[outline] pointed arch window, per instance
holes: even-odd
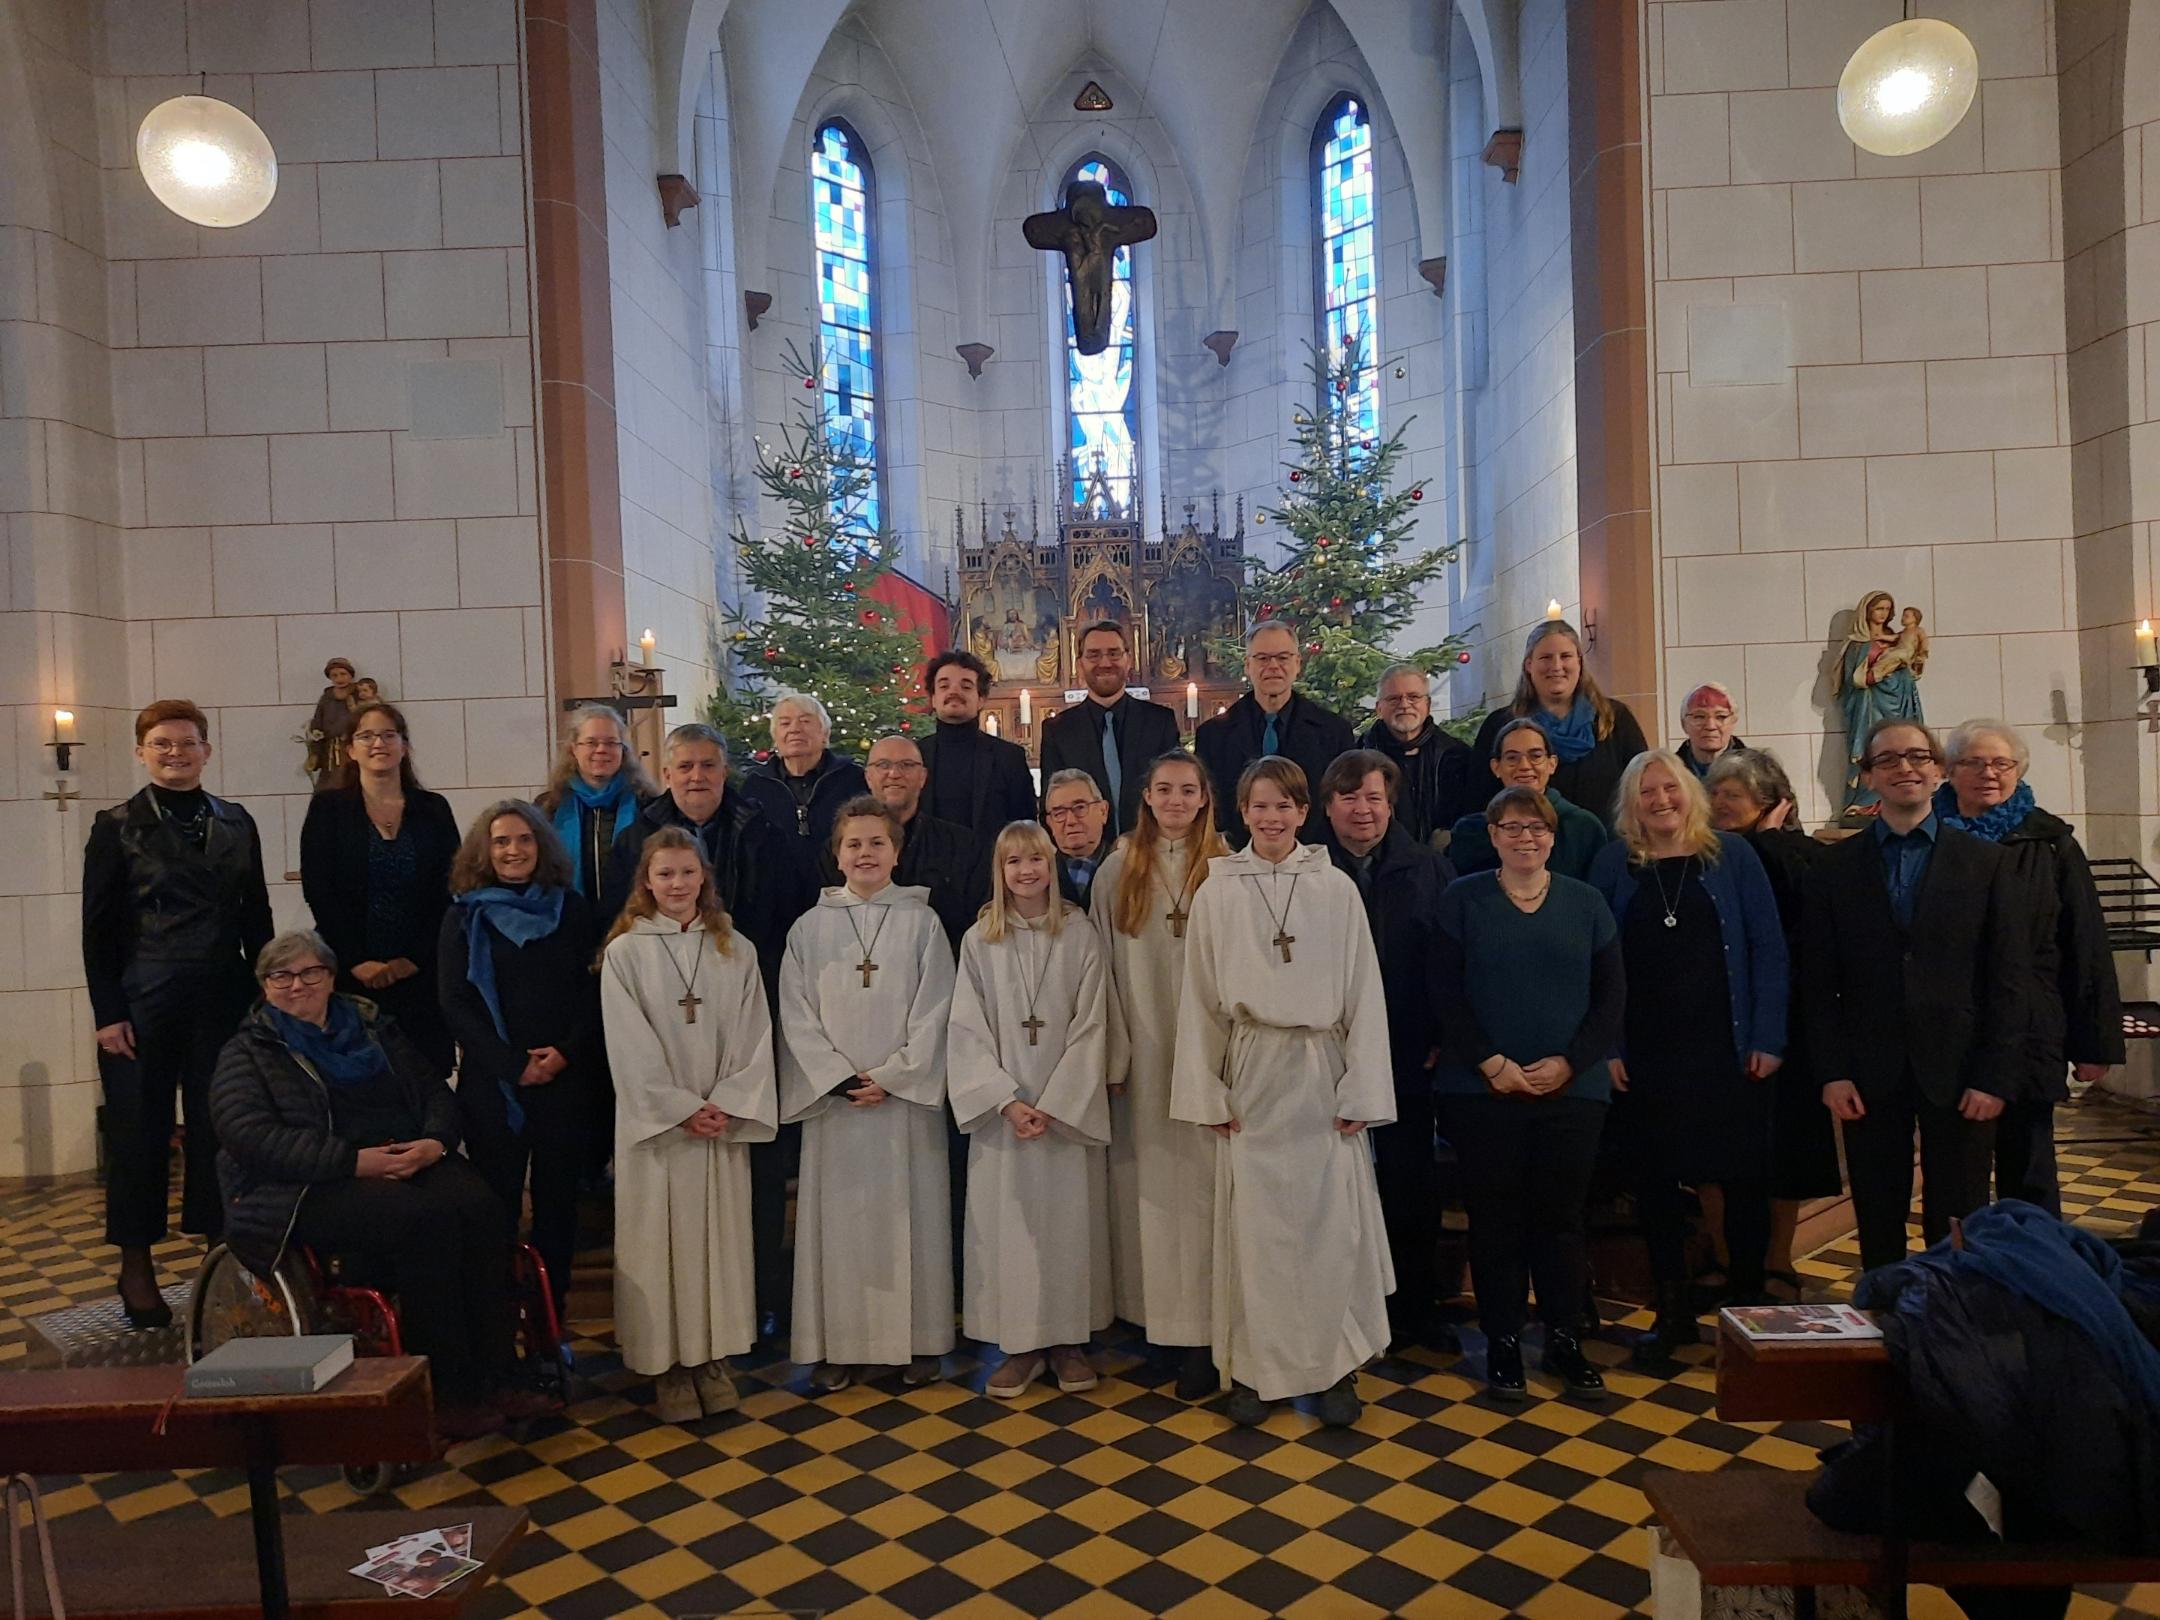
[[[1350,424],[1359,440],[1376,440],[1380,430],[1376,201],[1373,140],[1368,108],[1355,96],[1346,92],[1329,104],[1316,129],[1312,148],[1315,198],[1316,342],[1331,364],[1338,363],[1353,341],[1362,340],[1362,362],[1350,396]]]
[[[1073,334],[1070,284],[1064,290],[1068,434],[1072,504],[1084,508],[1099,487],[1123,513],[1135,512],[1138,495],[1139,394],[1136,384],[1136,301],[1131,248],[1120,246],[1114,254],[1109,343],[1099,355],[1080,355]],[[1073,180],[1092,180],[1104,185],[1110,204],[1130,204],[1133,190],[1125,174],[1101,154],[1090,154],[1076,162],[1059,187],[1059,198]]]
[[[811,152],[812,222],[817,281],[819,358],[822,375],[821,416],[829,444],[848,447],[871,470],[858,495],[837,514],[844,531],[869,537],[881,530],[882,458],[880,454],[872,169],[864,142],[846,122],[832,118],[816,129]]]

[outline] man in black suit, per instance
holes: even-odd
[[[1093,877],[1114,841],[1106,832],[1110,805],[1088,772],[1069,766],[1047,779],[1045,819],[1057,850],[1057,874],[1060,894],[1085,909],[1090,905]]]
[[[1036,796],[1025,753],[1021,746],[980,730],[979,717],[992,680],[988,667],[971,652],[951,648],[928,661],[923,681],[936,722],[934,732],[918,744],[928,775],[921,802],[931,815],[966,827],[988,842],[1010,821],[1036,819]]]
[[[1135,825],[1147,766],[1159,755],[1180,748],[1178,719],[1169,707],[1132,696],[1126,689],[1133,663],[1126,626],[1106,620],[1090,624],[1079,634],[1078,659],[1089,699],[1045,720],[1041,731],[1040,766],[1047,807],[1047,784],[1058,771],[1075,767],[1087,772],[1110,804],[1108,834],[1112,840]]]
[[[900,818],[903,828],[902,848],[894,879],[900,885],[928,887],[930,908],[937,914],[957,955],[960,940],[989,898],[988,846],[966,827],[931,816],[920,808],[925,774],[919,746],[912,738],[896,734],[881,738],[870,748],[865,767],[870,793]],[[840,882],[829,853],[826,858],[827,882]]]
[[[1943,778],[1942,751],[1924,727],[1906,719],[1877,724],[1861,752],[1866,783],[1882,800],[1876,823],[1833,848],[1810,872],[1803,922],[1800,989],[1807,1044],[1825,1103],[1842,1124],[1863,1262],[1870,1269],[1898,1261],[1906,1251],[1905,1223],[1912,1193],[1914,1131],[1920,1139],[1924,1235],[1931,1244],[1947,1234],[1951,1222],[1988,1202],[1994,1122],[2017,1082],[2024,1027],[2023,988],[2030,974],[2028,927],[2016,913],[2013,875],[2000,847],[1938,824],[1931,798]]]
[[[1375,696],[1376,718],[1357,741],[1360,748],[1384,753],[1401,773],[1401,785],[1394,799],[1392,820],[1414,841],[1428,844],[1435,834],[1451,829],[1458,818],[1481,809],[1489,783],[1473,768],[1475,757],[1466,745],[1434,724],[1427,672],[1412,664],[1395,664],[1382,673]]]
[[[1226,840],[1242,849],[1248,835],[1236,805],[1236,785],[1245,767],[1257,759],[1271,754],[1289,759],[1304,771],[1309,787],[1318,783],[1330,761],[1355,745],[1352,728],[1337,715],[1293,690],[1302,662],[1295,631],[1279,620],[1265,620],[1254,626],[1248,636],[1245,656],[1250,691],[1197,729],[1194,749],[1216,784],[1217,814]],[[1298,836],[1302,842],[1320,843],[1325,837],[1324,817],[1308,817]]]

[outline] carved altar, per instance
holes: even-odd
[[[1018,509],[956,508],[953,644],[970,649],[992,669],[994,679],[985,724],[1028,746],[1032,756],[1039,724],[1065,706],[1084,700],[1077,655],[1078,637],[1089,624],[1108,619],[1126,626],[1135,653],[1130,685],[1180,714],[1187,730],[1235,699],[1244,689],[1243,669],[1219,656],[1218,643],[1239,636],[1243,625],[1244,508],[1238,500],[1230,533],[1223,532],[1220,495],[1209,497],[1209,526],[1201,529],[1197,501],[1184,502],[1182,524],[1172,529],[1167,498],[1154,536],[1092,479],[1078,506],[1060,501],[1053,529],[1045,534],[1031,502],[1023,534]],[[1062,465],[1054,489],[1074,487]]]

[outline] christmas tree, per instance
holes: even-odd
[[[754,536],[740,523],[734,540],[743,582],[756,596],[725,612],[726,635],[716,664],[733,678],[710,699],[707,716],[730,739],[732,758],[770,749],[769,706],[783,692],[802,691],[820,698],[832,715],[831,747],[860,759],[879,736],[915,728],[909,707],[923,647],[919,636],[902,628],[888,607],[871,599],[871,588],[894,568],[898,536],[868,525],[875,474],[874,455],[845,429],[828,429],[818,410],[823,391],[820,371],[791,343],[784,363],[804,391],[792,428],[783,429],[778,445],[757,440],[755,474],[759,486],[785,509],[779,530]]]
[[[1466,640],[1454,634],[1434,645],[1401,650],[1392,644],[1415,616],[1421,593],[1459,555],[1454,545],[1405,559],[1399,555],[1414,529],[1426,488],[1421,481],[1399,491],[1390,487],[1403,451],[1404,424],[1383,440],[1365,436],[1355,409],[1365,370],[1363,337],[1354,337],[1343,351],[1330,356],[1313,349],[1309,368],[1321,407],[1293,415],[1295,460],[1286,463],[1290,485],[1279,504],[1262,509],[1262,521],[1278,521],[1288,533],[1278,563],[1248,558],[1248,601],[1258,619],[1279,619],[1291,625],[1302,643],[1303,667],[1297,686],[1323,705],[1353,720],[1372,703],[1381,673],[1393,663],[1408,663],[1433,673],[1467,660]],[[1232,645],[1223,650],[1236,668],[1244,649]]]

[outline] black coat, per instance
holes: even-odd
[[[1214,783],[1217,820],[1228,843],[1242,849],[1249,837],[1236,805],[1236,786],[1245,768],[1261,756],[1265,715],[1249,691],[1220,714],[1198,726],[1193,750],[1207,768]],[[1278,722],[1278,755],[1298,764],[1304,773],[1315,804],[1299,834],[1301,843],[1323,843],[1326,825],[1318,806],[1320,778],[1335,758],[1357,744],[1349,723],[1304,695],[1294,693]]]
[[[205,848],[196,848],[160,816],[147,785],[124,803],[96,814],[85,849],[82,901],[82,951],[94,1025],[100,1027],[129,1019],[129,981],[146,973],[213,971],[248,982],[254,959],[275,931],[264,878],[259,834],[249,814],[237,804],[208,795],[210,822]]]
[[[490,1092],[501,1082],[516,1083],[532,1049],[553,1046],[569,1061],[567,1071],[551,1084],[579,1084],[595,1073],[603,1055],[598,980],[593,970],[600,934],[591,906],[573,890],[565,890],[561,922],[550,935],[517,947],[489,928],[487,934],[507,1038],[500,1034],[484,1001],[470,979],[466,909],[452,906],[442,919],[438,952],[438,990],[443,1012],[461,1050],[460,1089],[483,1084]]]
[[[312,1184],[351,1180],[359,1151],[333,1131],[330,1096],[321,1078],[295,1058],[259,1005],[222,1049],[210,1086],[211,1119],[219,1142],[218,1168],[225,1204],[225,1240],[249,1271],[267,1277],[280,1259],[305,1189]],[[426,1135],[454,1152],[460,1142],[456,1096],[394,1024],[364,998],[354,998],[364,1022],[384,1048]]]
[[[1763,864],[1786,941],[1791,982],[1785,1062],[1771,1082],[1774,1088],[1772,1197],[1802,1199],[1837,1195],[1843,1189],[1834,1120],[1820,1100],[1821,1082],[1807,1054],[1802,957],[1807,876],[1832,847],[1793,827],[1752,830],[1743,835]]]
[[[1910,933],[1895,920],[1877,836],[1868,827],[1829,850],[1809,874],[1802,915],[1801,1000],[1807,1051],[1818,1085],[1849,1079],[1867,1103],[1896,1094],[1909,1072],[1930,1102],[1951,1107],[1967,1088],[2009,1099],[2025,1084],[2025,1005],[2031,976],[2030,927],[2017,912],[2020,896],[2002,849],[1954,829],[1941,828],[1916,900]]]
[[[938,917],[957,956],[960,941],[988,901],[990,892],[989,843],[959,824],[939,819],[919,810],[905,825],[900,857],[893,877],[896,884],[929,888],[929,906]],[[821,881],[829,887],[843,882],[828,850],[822,862]]]
[[[2015,890],[2014,906],[2031,922],[2032,981],[2027,1050],[2031,1062],[2019,1100],[2065,1100],[2068,1095],[2066,1068],[2069,1063],[2120,1064],[2125,1057],[2120,994],[2097,891],[2087,860],[2068,823],[2037,807],[1999,841]]]
[[[757,806],[772,824],[790,836],[791,847],[812,871],[819,869],[839,807],[869,790],[862,766],[851,758],[827,748],[811,774],[813,784],[807,804],[798,804],[785,777],[785,766],[777,754],[757,764],[742,776],[738,783],[742,796]]]
[[[1182,739],[1177,717],[1169,707],[1127,695],[1115,707],[1121,780],[1110,837],[1134,828],[1148,766],[1157,756],[1180,749]],[[1040,749],[1040,774],[1046,796],[1050,781],[1057,771],[1073,767],[1087,771],[1107,799],[1111,791],[1102,748],[1105,709],[1090,698],[1067,708],[1042,723]]]
[[[1430,722],[1410,744],[1403,744],[1382,720],[1376,720],[1357,738],[1357,746],[1382,752],[1402,771],[1403,783],[1395,804],[1395,820],[1415,842],[1429,843],[1434,834],[1451,829],[1460,817],[1479,811],[1491,794],[1482,790],[1493,781],[1479,769],[1481,762],[1468,746]]]
[[[1629,762],[1649,747],[1638,722],[1623,702],[1611,700],[1613,722],[1610,732],[1580,759],[1559,763],[1550,785],[1575,804],[1598,816],[1611,829],[1620,776]],[[1485,717],[1472,746],[1477,759],[1487,763],[1495,757],[1499,732],[1517,715],[1505,705]]]
[[[968,811],[963,824],[979,836],[990,841],[1009,822],[1037,819],[1037,797],[1024,748],[1006,739],[978,732],[972,750],[977,764],[968,797]],[[916,739],[926,770],[922,807],[929,812],[937,802],[932,789],[941,770],[965,769],[963,748],[946,747],[948,728],[941,724]]]
[[[1395,1083],[1398,1091],[1429,1092],[1434,1077],[1428,1056],[1442,1044],[1438,1010],[1432,988],[1437,970],[1432,953],[1440,895],[1456,874],[1448,861],[1414,838],[1401,820],[1395,820],[1374,852],[1370,880],[1363,892],[1366,912],[1378,957],[1386,1004]],[[1331,836],[1326,847],[1336,867],[1355,882],[1355,861]]]

